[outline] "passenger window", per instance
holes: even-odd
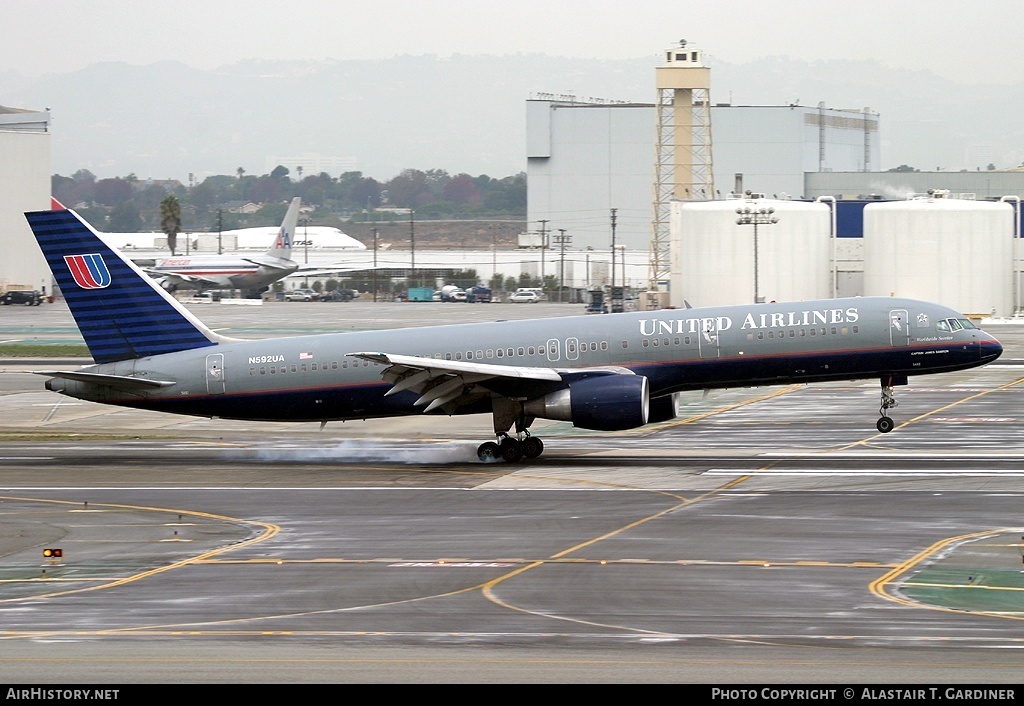
[[[462,358],[462,353],[460,352],[456,352],[455,357],[456,360],[461,360]]]
[[[535,355],[535,348],[534,346],[530,346],[528,349],[528,354],[532,356],[533,355]]]
[[[502,356],[503,358],[503,349],[497,349],[497,357],[501,358]]]
[[[601,344],[601,350],[605,351],[608,350],[608,344],[606,341],[602,341]]]
[[[523,347],[519,347],[518,350],[518,355],[523,356],[525,353],[525,348]]]
[[[643,347],[649,347],[650,345],[650,344],[649,340],[645,339],[644,339],[642,343]]]

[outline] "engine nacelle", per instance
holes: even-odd
[[[525,402],[523,408],[526,415],[541,418],[568,421],[580,428],[604,431],[615,431],[635,428],[648,423],[650,406],[648,379],[644,376],[615,374],[592,377],[570,383],[568,388]]]
[[[648,423],[655,423],[667,421],[675,418],[677,415],[676,394],[670,394],[660,397],[652,398],[649,403]]]

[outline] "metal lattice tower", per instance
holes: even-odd
[[[655,173],[649,276],[651,289],[656,290],[669,280],[671,264],[670,221],[672,200],[702,200],[714,198],[713,182],[710,101],[710,68],[703,65],[702,53],[696,48],[686,48],[686,40],[681,40],[679,46],[666,51],[665,64],[656,68],[657,101],[656,106]]]

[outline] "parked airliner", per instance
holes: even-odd
[[[489,413],[496,438],[478,446],[479,459],[515,462],[542,454],[543,442],[528,431],[535,418],[563,420],[585,429],[617,432],[675,417],[674,393],[690,390],[874,378],[882,383],[878,431],[887,433],[895,426],[887,411],[896,405],[893,386],[906,385],[910,376],[965,370],[994,361],[1003,351],[999,342],[956,310],[934,303],[895,297],[873,297],[680,309],[327,334],[254,340],[231,339],[213,332],[120,253],[107,245],[72,209],[25,214],[96,363],[75,370],[42,370],[48,390],[89,401],[194,416],[276,421],[329,421],[414,415]]]
[[[246,257],[229,255],[177,256],[157,259],[154,264],[143,268],[149,275],[157,279],[165,289],[174,291],[180,288],[191,289],[239,289],[249,296],[256,296],[272,284],[299,270],[299,264],[290,258],[298,220],[301,198],[296,196],[291,202],[280,227],[270,243],[268,250],[261,255]]]

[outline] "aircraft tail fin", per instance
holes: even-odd
[[[270,249],[264,254],[268,257],[290,260],[298,220],[301,197],[294,197],[291,202],[273,243]]]
[[[106,363],[215,345],[225,339],[209,329],[140,269],[113,247],[109,246],[93,228],[71,209],[28,212],[25,215],[47,262],[96,363]]]

